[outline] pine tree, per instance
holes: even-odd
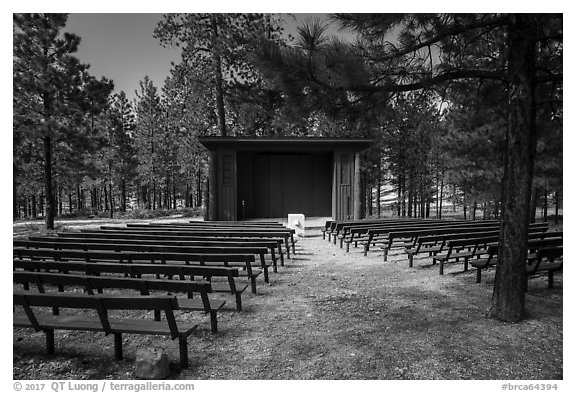
[[[227,96],[237,97],[242,90],[259,83],[260,77],[251,64],[249,60],[254,47],[258,42],[266,38],[271,39],[278,39],[280,29],[276,21],[270,15],[260,14],[167,14],[155,30],[155,36],[164,45],[174,45],[182,47],[182,66],[194,68],[196,75],[201,75],[204,84],[208,83],[212,96],[210,101],[214,103],[213,107],[215,111],[219,134],[223,136],[227,136],[230,123],[227,118],[230,110]],[[242,97],[249,97],[253,91],[248,91]],[[209,74],[212,78],[206,78]]]
[[[46,201],[46,229],[53,229],[56,210],[54,186],[54,167],[55,159],[64,162],[71,157],[70,152],[81,159],[83,151],[90,149],[90,136],[80,131],[77,125],[87,120],[85,115],[92,110],[98,112],[101,108],[97,108],[99,102],[105,101],[113,86],[111,82],[104,78],[98,82],[88,74],[88,67],[73,56],[80,42],[80,38],[75,35],[61,32],[67,21],[67,14],[14,14],[14,93],[15,111],[23,114],[15,114],[16,121],[28,118],[22,124],[15,124],[15,131],[24,133],[22,139],[42,148],[43,156],[43,172],[44,194]]]

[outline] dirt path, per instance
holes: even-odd
[[[272,276],[270,286],[260,282],[257,296],[247,293],[243,299],[245,310],[241,312],[230,310],[220,313],[218,335],[210,335],[208,320],[201,319],[201,329],[190,341],[190,369],[179,371],[175,365],[172,379],[508,379],[561,379],[563,375],[562,350],[562,274],[556,281],[556,289],[548,290],[545,277],[531,280],[527,297],[528,319],[520,324],[504,324],[485,317],[490,304],[493,275],[489,274],[482,284],[475,284],[474,272],[451,275],[462,268],[455,265],[447,268],[447,274],[439,277],[437,267],[431,268],[427,260],[416,261],[414,268],[409,268],[404,254],[393,254],[385,264],[380,253],[374,252],[365,259],[357,248],[348,253],[316,236],[303,239],[296,245],[298,253]],[[113,362],[113,339],[99,334],[83,333],[56,333],[56,357],[43,356],[43,334],[14,329],[14,379],[57,379],[116,379],[131,378],[136,349],[142,345],[164,348],[173,362],[178,360],[177,343],[164,338],[128,336],[125,345],[125,361]],[[228,298],[231,309],[234,302]]]

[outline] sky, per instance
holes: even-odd
[[[152,36],[157,23],[162,19],[162,14],[146,13],[71,13],[69,17],[65,30],[78,35],[82,40],[76,55],[82,62],[90,64],[90,73],[98,78],[104,76],[114,81],[115,92],[125,91],[129,99],[135,98],[135,91],[139,89],[139,83],[147,75],[158,88],[162,87],[165,79],[169,74],[172,62],[178,63],[180,59],[180,48],[162,47],[157,39]],[[308,18],[315,17],[327,19],[327,14],[293,14],[293,17],[286,15],[286,31],[294,33],[297,25]],[[329,31],[338,32],[334,25]]]

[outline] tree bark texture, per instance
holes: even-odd
[[[56,210],[54,205],[53,188],[52,165],[52,143],[50,133],[49,131],[43,139],[45,164],[44,167],[45,195],[47,202],[45,221],[46,229],[54,229],[55,212]]]
[[[508,38],[508,71],[509,75],[508,102],[507,152],[505,161],[500,232],[500,244],[491,311],[491,316],[502,321],[517,322],[525,317],[526,264],[530,201],[536,145],[535,112],[534,101],[536,30],[536,19],[530,14],[510,15]]]
[[[219,51],[218,38],[218,28],[217,15],[213,14],[211,16],[212,40],[212,56],[215,81],[216,101],[216,105],[218,117],[218,123],[220,132],[220,136],[225,137],[227,134],[225,118],[224,97],[223,84],[222,69],[221,56]]]

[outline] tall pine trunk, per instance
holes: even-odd
[[[439,209],[438,218],[441,219],[442,217],[442,211],[443,197],[443,193],[444,183],[442,178],[440,188],[440,196]]]
[[[379,219],[381,216],[381,179],[379,174],[378,180],[376,196],[377,215]]]
[[[54,229],[55,212],[56,212],[54,201],[52,169],[52,143],[49,129],[47,135],[43,138],[44,152],[44,169],[45,195],[47,202],[45,220],[46,229]]]
[[[126,180],[123,178],[122,177],[120,186],[121,188],[121,210],[124,214],[126,211],[127,202],[126,187]]]
[[[543,205],[543,219],[546,223],[548,220],[548,190],[549,189],[545,188],[543,198],[544,196]]]
[[[555,194],[555,224],[558,225],[559,221],[559,206],[560,200],[559,191],[556,191]]]
[[[110,214],[110,218],[113,218],[114,210],[114,203],[113,192],[112,181],[110,181],[109,184],[109,204]]]
[[[13,218],[14,220],[18,218],[19,218],[19,209],[18,198],[17,187],[15,171],[13,169]]]
[[[218,23],[216,14],[211,14],[212,44],[212,58],[216,96],[216,105],[218,117],[218,123],[220,131],[220,136],[225,137],[227,134],[225,116],[224,99],[223,82],[221,58],[219,50],[218,37]]]
[[[508,104],[507,149],[503,185],[502,208],[500,231],[500,243],[491,311],[491,316],[500,320],[514,322],[520,321],[525,315],[526,264],[530,201],[536,145],[535,110],[534,100],[535,80],[536,35],[537,27],[534,16],[530,14],[515,14],[510,16],[508,36]]]

